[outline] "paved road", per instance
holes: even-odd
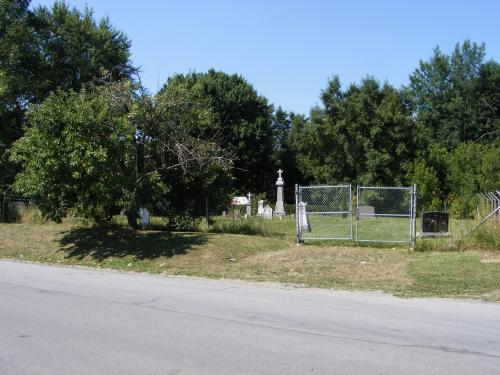
[[[0,261],[0,375],[51,374],[325,374],[500,374],[500,304],[436,299],[400,299],[382,294],[338,292],[313,289],[293,289],[270,285],[255,285],[237,282],[153,276]]]

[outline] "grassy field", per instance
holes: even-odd
[[[335,246],[331,242],[309,243],[299,246],[294,243],[294,220],[288,219],[265,222],[258,219],[233,221],[227,220],[217,220],[214,225],[204,231],[193,233],[168,232],[159,230],[135,231],[120,225],[105,227],[95,227],[85,223],[66,222],[62,224],[0,224],[0,257],[70,265],[78,265],[153,273],[160,273],[218,278],[230,278],[253,281],[267,281],[298,284],[308,286],[354,290],[380,290],[402,296],[433,296],[476,297],[500,301],[500,252],[498,248],[499,227],[495,226],[469,239],[467,251],[437,251],[435,244],[445,240],[434,240],[433,246],[417,244],[416,251],[405,247],[385,247],[359,246],[351,242]]]

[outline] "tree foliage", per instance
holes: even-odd
[[[234,158],[234,168],[232,173],[235,183],[235,187],[239,192],[252,191],[265,191],[274,178],[275,172],[275,164],[273,149],[272,108],[264,97],[258,95],[254,88],[242,77],[238,75],[230,75],[210,69],[207,73],[199,73],[179,74],[172,76],[161,90],[162,94],[168,96],[177,91],[179,87],[184,87],[198,100],[203,101],[213,113],[215,118],[210,128],[202,129],[200,135],[210,138],[215,135],[222,139],[222,147]]]
[[[369,77],[363,80],[360,85],[350,85],[348,89],[343,91],[338,77],[333,77],[328,83],[327,87],[322,93],[323,108],[315,108],[311,111],[309,120],[299,119],[295,122],[291,137],[294,148],[297,153],[297,159],[303,173],[319,183],[352,182],[367,184],[401,184],[403,167],[400,160],[407,160],[413,152],[412,138],[413,124],[398,91],[388,84],[381,85],[374,79]]]
[[[49,96],[43,104],[33,106],[28,113],[28,127],[24,136],[14,144],[13,159],[23,166],[23,170],[17,175],[16,187],[35,201],[44,215],[59,222],[64,217],[68,208],[73,208],[78,214],[100,220],[110,216],[116,206],[123,202],[130,187],[129,176],[133,175],[134,167],[133,141],[135,136],[134,128],[127,118],[128,108],[130,104],[130,91],[125,87],[120,85],[93,90],[85,89],[78,93],[73,91],[59,91]]]
[[[416,123],[424,146],[428,141],[437,142],[443,145],[449,150],[456,148],[460,143],[479,140],[488,141],[497,138],[500,127],[499,107],[500,97],[500,65],[493,61],[485,62],[485,46],[476,44],[467,40],[461,45],[457,44],[451,55],[443,54],[438,47],[429,61],[421,61],[419,67],[410,76],[410,83],[406,90],[412,109],[416,115]]]
[[[211,115],[202,105],[181,95],[173,101],[138,94],[129,82],[124,81],[100,86],[90,86],[77,92],[59,90],[41,104],[32,107],[28,113],[28,127],[25,135],[14,144],[13,159],[22,165],[23,169],[17,176],[16,187],[37,203],[44,216],[59,221],[65,216],[67,208],[71,208],[79,215],[100,221],[107,220],[121,208],[126,208],[129,224],[134,228],[137,224],[137,212],[140,207],[157,208],[160,202],[167,203],[172,212],[179,208],[174,191],[186,186],[186,181],[194,180],[200,186],[200,176],[204,173],[206,185],[210,187],[212,182],[209,177],[227,169],[229,163],[215,142],[207,142],[194,135],[193,129],[210,123]]]
[[[12,143],[22,135],[25,121],[25,112],[29,105],[43,102],[55,90],[78,90],[88,82],[96,83],[130,78],[135,69],[130,65],[130,42],[124,34],[114,29],[109,20],[104,19],[97,23],[89,9],[82,12],[71,8],[63,2],[55,2],[51,9],[40,6],[31,11],[28,0],[0,0],[0,93],[0,173],[0,184],[11,183],[17,170],[8,161],[8,151]]]

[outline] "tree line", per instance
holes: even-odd
[[[138,69],[130,62],[130,40],[107,19],[96,21],[90,9],[80,11],[58,1],[50,8],[40,6],[32,10],[28,0],[0,0],[0,186],[10,185],[36,202],[44,216],[59,221],[69,212],[105,222],[122,209],[126,210],[130,226],[137,227],[137,211],[142,206],[163,214],[172,229],[192,228],[208,200],[213,211],[224,209],[233,193],[265,193],[273,187],[277,168],[284,168],[287,184],[339,183],[343,182],[376,185],[418,185],[420,209],[437,209],[446,202],[456,214],[470,214],[475,204],[476,192],[499,189],[500,69],[498,62],[485,60],[485,46],[465,40],[448,55],[436,48],[431,59],[422,62],[409,76],[409,84],[398,89],[371,76],[344,87],[338,76],[331,77],[320,94],[321,105],[313,108],[308,115],[292,113],[276,108],[240,75],[214,71],[177,74],[169,78],[157,94],[151,94],[141,86]]]

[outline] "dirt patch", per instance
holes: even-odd
[[[258,265],[262,268],[262,273],[270,275],[280,275],[279,281],[286,282],[301,283],[326,287],[333,287],[394,290],[407,286],[411,283],[411,278],[407,275],[408,250],[402,249],[387,249],[339,247],[324,247],[304,246],[293,249],[285,249],[275,252],[261,253],[244,259],[243,263],[249,266]]]

